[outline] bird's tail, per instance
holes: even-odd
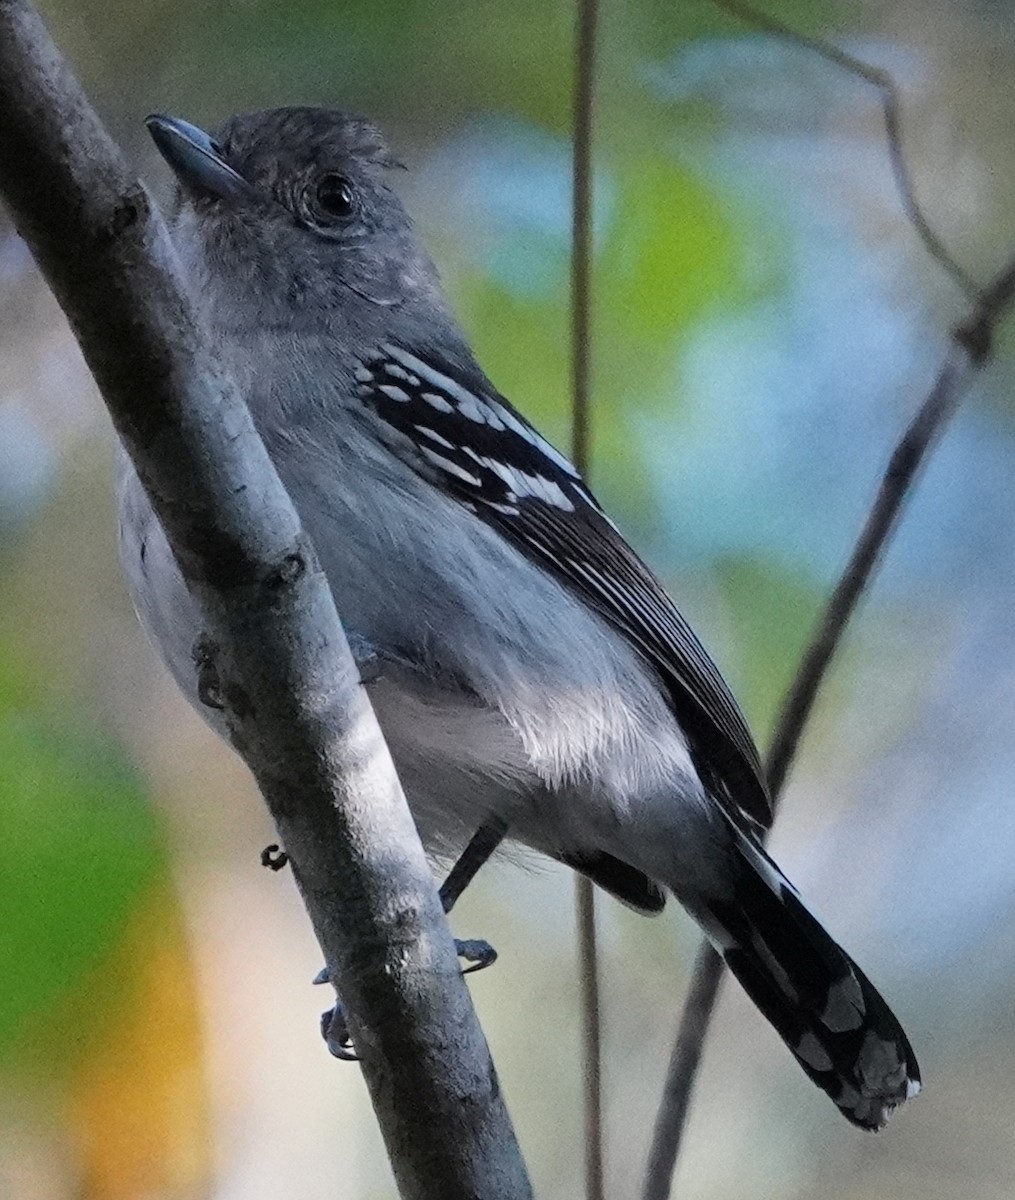
[[[904,1031],[879,993],[803,904],[795,890],[757,843],[733,828],[735,869],[732,895],[721,900],[709,900],[695,912],[736,978],[791,1050],[805,1072],[832,1099],[849,1121],[868,1130],[881,1129],[895,1108],[920,1091],[919,1067]]]

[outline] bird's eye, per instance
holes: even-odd
[[[355,195],[352,186],[343,176],[336,174],[327,174],[319,180],[314,194],[317,206],[321,212],[334,219],[341,219],[351,215],[355,207]]]

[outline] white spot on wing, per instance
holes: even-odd
[[[540,476],[518,473],[530,488],[533,495],[566,512],[574,512],[575,508],[574,504],[557,483]]]
[[[427,391],[421,393],[422,398],[425,402],[438,411],[444,413],[450,413],[454,411],[452,404],[444,397],[437,393]]]
[[[408,403],[411,395],[396,385],[383,384],[378,387],[379,391],[392,400],[402,403]]]
[[[484,424],[484,416],[478,398],[460,388],[461,395],[455,397],[458,413],[462,416],[479,424]]]
[[[456,463],[448,459],[426,446],[419,447],[422,454],[431,462],[442,470],[475,487],[481,487],[481,480],[468,472]]]
[[[395,363],[387,362],[384,365],[385,372],[390,376],[408,383],[414,387],[418,387],[420,383],[419,379],[403,369]]]
[[[491,410],[496,414],[506,427],[532,445],[536,445],[540,438],[533,430],[520,420],[503,405],[495,400],[489,401]]]
[[[419,433],[447,449],[454,450],[455,448],[454,444],[436,431],[421,425],[416,425],[415,427]]]
[[[561,487],[553,481],[520,470],[493,458],[479,455],[472,447],[463,447],[464,451],[478,463],[495,473],[505,484],[509,490],[511,499],[526,498],[540,499],[564,511],[573,512],[574,506]]]
[[[492,410],[509,429],[537,448],[553,463],[574,479],[580,478],[579,474],[569,460],[559,452],[537,432],[508,410],[506,406],[492,399],[487,402]],[[591,498],[584,496],[592,504]]]
[[[416,374],[423,380],[443,393],[455,404],[461,414],[481,423],[485,422],[485,417],[480,411],[477,397],[448,376],[440,372],[423,360],[395,345],[385,343],[381,348],[409,370]]]
[[[511,466],[493,458],[474,455],[477,461],[488,468],[501,478],[508,488],[514,490],[519,490],[517,473]]]
[[[552,462],[574,478],[579,477],[573,466],[543,438],[516,417],[502,404],[490,397],[472,392],[418,357],[395,345],[386,342],[381,349],[438,391],[453,405],[462,416],[479,424],[486,424],[496,431],[508,429],[539,449]],[[425,394],[424,399],[431,403],[430,396]]]

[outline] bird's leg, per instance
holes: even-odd
[[[444,913],[449,914],[464,891],[501,843],[507,831],[507,824],[500,817],[492,817],[482,824],[450,871],[439,891]],[[498,955],[493,947],[485,940],[471,940],[463,941],[455,939],[457,954],[471,965],[465,968],[463,973],[470,973],[492,965]]]
[[[439,890],[443,911],[448,915],[459,898],[502,841],[507,831],[507,824],[500,817],[492,817],[482,824],[454,865]],[[335,1006],[321,1015],[321,1031],[331,1053],[342,1060],[355,1060],[341,1002],[337,1000]],[[482,939],[466,940],[454,939],[458,956],[470,964],[461,973],[466,974],[485,968],[496,961],[497,953],[489,943]],[[314,984],[330,983],[330,974],[326,965],[313,980]]]

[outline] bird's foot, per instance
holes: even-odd
[[[492,965],[497,959],[497,952],[491,944],[484,940],[480,939],[463,940],[455,939],[455,944],[457,955],[470,965],[463,968],[462,974],[473,973]]]
[[[352,1049],[352,1041],[347,1024],[344,1009],[340,1001],[336,1001],[335,1006],[321,1014],[321,1034],[333,1056],[346,1061],[357,1061],[358,1057]],[[481,939],[455,940],[456,953],[469,965],[463,968],[462,974],[469,974],[492,965],[497,960],[497,951],[486,941]],[[326,965],[312,981],[316,985],[330,983],[330,973]]]
[[[352,1049],[352,1041],[345,1018],[344,1008],[337,1000],[334,1006],[321,1014],[320,1029],[329,1051],[333,1056],[344,1061],[358,1061],[358,1057]]]

